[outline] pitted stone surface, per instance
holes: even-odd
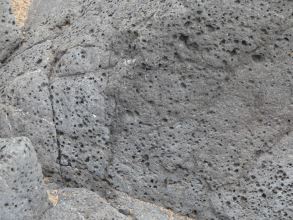
[[[81,220],[85,219],[92,220],[155,220],[192,220],[190,218],[178,215],[171,211],[158,206],[129,197],[127,194],[119,192],[112,193],[108,195],[107,200],[88,190],[80,188],[65,188],[58,190],[50,190],[56,199],[56,205],[47,211],[42,218],[42,220],[52,220],[56,219],[71,220]]]
[[[0,67],[4,61],[5,62],[8,58],[18,47],[21,41],[21,34],[20,29],[16,26],[14,14],[13,16],[10,3],[10,0],[2,0],[0,3],[0,37]]]
[[[0,130],[2,137],[27,136],[31,139],[39,156],[40,161],[42,161],[42,166],[45,172],[58,172],[59,168],[57,164],[58,150],[56,146],[56,137],[55,126],[52,120],[52,112],[49,98],[47,78],[44,78],[40,72],[36,71],[15,79],[12,83],[7,85],[4,91],[3,102],[0,106],[1,111],[0,116],[1,123]]]
[[[55,207],[53,207],[46,212],[40,220],[52,220],[56,219],[71,220],[85,220],[83,219],[92,220],[127,220],[128,218],[113,207],[104,199],[100,197],[95,193],[85,189],[76,189],[66,188],[55,192],[58,197],[58,202]]]
[[[131,219],[144,220],[154,219],[163,220],[196,220],[193,218],[187,218],[189,217],[179,215],[173,212],[172,210],[163,208],[154,204],[146,202],[141,200],[135,199],[129,196],[125,193],[124,193],[116,191],[109,193],[106,197],[108,202],[116,209],[121,213],[127,216]]]
[[[40,165],[37,160],[37,156],[31,143],[28,138],[13,138],[9,139],[0,139],[0,207],[0,220],[24,220],[39,219],[42,214],[46,211],[49,206],[47,199],[47,194],[43,182],[43,178]]]
[[[52,109],[50,100],[50,96],[48,88],[48,79],[46,74],[43,70],[39,69],[38,70],[26,72],[22,75],[18,76],[11,81],[6,83],[2,92],[0,119],[1,120],[0,131],[2,137],[24,136],[29,137],[34,144],[36,152],[39,156],[39,160],[42,161],[42,166],[45,172],[45,173],[58,172],[59,168],[57,165],[58,150],[56,144],[56,136],[55,125],[53,121]]]
[[[37,149],[44,147],[39,153],[44,167],[61,176],[66,185],[91,189],[104,195],[105,188],[113,188],[134,197],[154,203],[191,217],[205,220],[235,219],[286,220],[292,217],[292,184],[293,180],[291,159],[292,119],[293,5],[292,1],[205,0],[201,1],[188,0],[100,1],[89,0],[81,1],[53,1],[37,0],[33,3],[27,27],[26,40],[8,63],[1,68],[1,103],[7,108],[20,108],[48,121],[52,126],[45,124],[37,129],[47,131],[47,136],[39,135],[31,138]],[[36,71],[40,71],[28,90],[22,89],[21,79]],[[19,95],[24,101],[15,99],[10,92],[17,84],[25,94]],[[37,93],[34,88],[44,80],[46,90]],[[4,135],[16,135],[7,128]],[[31,99],[26,93],[43,98]],[[2,120],[6,122],[8,115],[2,113]],[[49,153],[44,156],[42,150]]]

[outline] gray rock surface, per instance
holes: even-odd
[[[57,1],[35,0],[32,5],[23,43],[1,67],[0,94],[1,111],[0,116],[0,136],[11,136],[24,135],[30,138],[35,146],[46,176],[59,176],[67,186],[83,187],[96,191],[103,197],[110,188],[121,191],[133,197],[169,208],[184,215],[205,220],[237,219],[252,220],[289,220],[293,215],[292,177],[292,112],[293,15],[293,1],[256,0],[225,0],[172,0],[168,1],[150,0],[101,0],[69,0]]]
[[[171,210],[158,206],[157,205],[140,200],[131,197],[124,193],[117,191],[116,191],[109,193],[106,197],[108,202],[116,209],[121,213],[127,216],[128,216],[129,219],[140,220],[158,219],[159,220],[193,220],[193,217],[192,219],[185,216],[182,216],[175,213]]]
[[[13,138],[9,139],[0,139],[0,220],[25,220],[40,219],[41,215],[48,209],[49,205],[46,192],[43,181],[43,177],[40,164],[38,163],[36,154],[30,141],[26,138]]]
[[[10,0],[2,0],[0,3],[0,14],[1,18],[0,27],[0,64],[6,61],[7,59],[15,49],[17,49],[21,41],[21,35],[20,30],[16,25],[14,16],[13,16],[10,4]]]
[[[48,87],[48,79],[46,73],[39,70],[34,70],[25,72],[2,84],[3,86],[0,108],[0,122],[1,120],[0,129],[1,137],[27,136],[33,143],[40,160],[45,173],[48,171],[53,172],[59,172],[59,167],[57,164],[58,151],[56,143],[56,130],[53,121],[52,109],[50,101],[50,97]],[[6,77],[4,72],[2,80]]]
[[[55,201],[55,206],[50,209],[43,215],[42,220],[52,220],[56,219],[71,220],[81,220],[85,219],[92,220],[191,220],[190,218],[178,215],[167,209],[129,197],[127,194],[119,192],[112,193],[108,195],[107,200],[88,190],[80,188],[65,188],[63,189],[50,191]]]
[[[41,220],[52,220],[56,219],[69,220],[85,220],[83,219],[92,220],[127,220],[126,216],[120,213],[114,208],[104,199],[100,197],[96,194],[88,190],[79,188],[75,189],[71,189],[63,189],[55,193],[58,198],[58,202],[55,207],[48,210],[44,215]]]

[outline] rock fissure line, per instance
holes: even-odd
[[[2,60],[0,93],[3,105],[0,115],[0,136],[6,137],[25,136],[30,138],[45,172],[49,175],[45,180],[48,187],[57,188],[60,203],[54,196],[56,207],[47,211],[43,219],[63,219],[62,212],[87,218],[83,212],[92,207],[92,196],[98,194],[111,204],[110,210],[122,220],[130,213],[137,219],[178,219],[159,217],[141,201],[147,201],[154,205],[161,206],[190,217],[203,220],[212,219],[277,219],[288,220],[293,215],[288,203],[292,199],[291,144],[293,139],[290,127],[292,118],[292,76],[290,66],[292,59],[292,1],[282,2],[261,0],[248,2],[238,0],[223,4],[221,0],[210,1],[158,0],[135,1],[57,0],[33,0],[28,21],[23,32],[15,21],[15,16],[4,7],[8,14],[1,24],[0,61]],[[43,176],[39,172],[32,178],[15,174],[17,163],[13,171],[8,167],[1,167],[17,178],[16,187],[23,181],[37,180],[32,186],[35,190]],[[36,159],[22,161],[25,166],[24,173],[30,175]],[[94,207],[92,219],[104,219],[103,210]],[[66,200],[66,191],[83,203],[73,204]],[[65,186],[80,187],[97,192],[90,195],[83,189],[65,190]],[[2,150],[0,145],[0,154],[5,154],[10,149],[17,149],[18,142]],[[8,202],[6,196],[0,196],[0,211],[2,201]],[[19,213],[16,207],[11,206],[14,213]],[[18,197],[25,198],[29,195],[23,194]],[[23,148],[19,153],[20,159],[23,154]]]
[[[53,87],[53,79],[54,67],[55,65],[62,56],[62,54],[60,58],[60,56],[54,56],[54,58],[52,62],[50,64],[50,69],[47,76],[48,78],[48,87],[49,97],[52,114],[52,119],[54,124],[56,139],[56,143],[57,147],[58,155],[56,159],[58,164],[59,164],[59,171],[62,182],[63,184],[64,182],[64,178],[62,172],[62,151],[60,141],[60,133],[57,126],[57,118],[56,111],[54,103],[54,94],[52,89]]]
[[[58,152],[57,161],[58,165],[59,163],[59,168],[60,176],[63,182],[62,168],[61,170],[62,163],[61,165],[62,154],[62,151],[60,143],[60,135],[57,128],[56,121],[56,113],[54,105],[53,94],[51,87],[51,83],[49,80],[49,84],[48,88],[50,97],[49,98],[52,110],[53,121],[55,130],[56,138],[56,143]]]
[[[1,67],[5,66],[6,64],[10,62],[13,57],[14,57],[16,53],[19,49],[23,43],[25,41],[22,41],[18,42],[12,49],[11,47],[11,51],[4,57],[2,58],[4,59],[0,60]]]

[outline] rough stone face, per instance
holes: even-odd
[[[41,167],[37,160],[37,156],[31,143],[27,138],[18,138],[2,139],[1,137],[0,142],[0,220],[26,220],[39,219],[49,206],[47,199],[47,194],[44,187]]]
[[[29,137],[34,146],[42,165],[45,175],[55,175],[59,172],[58,151],[55,125],[53,121],[53,114],[48,85],[48,72],[47,68],[50,61],[49,56],[51,55],[47,51],[51,45],[49,41],[42,44],[36,45],[32,48],[23,46],[26,41],[23,37],[24,29],[20,30],[15,24],[13,15],[10,8],[9,1],[5,1],[1,4],[7,5],[3,10],[3,17],[11,18],[10,25],[6,25],[6,29],[1,28],[0,31],[5,30],[8,34],[12,34],[17,30],[18,35],[14,34],[13,36],[17,37],[18,41],[17,47],[6,43],[6,35],[0,35],[0,47],[6,48],[0,51],[5,52],[5,57],[0,65],[0,72],[1,76],[0,85],[0,137],[6,138],[10,137],[23,136]],[[12,42],[13,37],[9,37],[9,42]],[[2,25],[6,24],[4,18]]]
[[[39,69],[37,70],[33,70],[23,73],[6,83],[1,95],[0,108],[0,119],[1,123],[0,128],[0,133],[2,137],[26,136],[30,138],[34,145],[40,161],[42,161],[42,166],[45,172],[49,171],[52,172],[58,172],[59,168],[56,163],[57,163],[58,151],[56,141],[56,132],[55,125],[53,122],[53,117],[49,91],[48,88],[48,79],[46,73]],[[3,79],[5,76],[3,73]]]
[[[0,14],[1,18],[0,27],[0,64],[6,60],[9,56],[19,45],[21,40],[21,34],[19,29],[16,25],[14,15],[13,17],[10,2],[10,0],[2,0],[0,3]]]
[[[81,220],[85,219],[90,220],[125,220],[128,218],[120,213],[114,208],[104,199],[100,197],[96,194],[88,190],[79,188],[80,189],[73,189],[67,188],[69,189],[63,189],[58,192],[58,204],[54,207],[48,210],[44,215],[41,220],[51,220],[55,219],[72,220]]]
[[[150,0],[57,1],[35,0],[32,6],[24,42],[5,65],[1,67],[0,91],[2,108],[13,112],[1,111],[0,135],[13,136],[22,133],[30,137],[35,146],[47,175],[60,175],[66,185],[91,189],[104,195],[105,188],[112,188],[126,193],[131,196],[154,203],[195,218],[207,220],[234,219],[286,220],[292,217],[292,119],[293,1],[250,0],[172,0],[168,1]],[[9,128],[9,117],[12,113],[23,120],[18,120]],[[17,109],[29,113],[28,118],[17,116]],[[21,125],[29,127],[21,130]]]
[[[123,193],[119,192],[112,193],[107,196],[107,200],[88,190],[80,188],[64,188],[66,189],[54,190],[51,191],[54,195],[56,199],[56,205],[46,212],[42,218],[42,220],[64,219],[65,220],[80,220],[84,219],[93,220],[151,220],[192,220],[189,218],[180,216],[172,212],[161,207],[132,198]]]
[[[136,199],[133,198],[124,193],[117,191],[116,191],[109,193],[106,197],[108,202],[116,209],[121,213],[127,216],[131,219],[144,220],[154,219],[165,220],[192,220],[192,219],[185,216],[181,216],[177,214],[172,211],[156,205],[154,204],[143,201]]]

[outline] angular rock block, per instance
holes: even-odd
[[[171,211],[156,205],[135,199],[130,197],[126,194],[117,191],[107,195],[106,200],[97,194],[86,189],[80,188],[64,188],[66,189],[52,190],[49,193],[53,195],[53,199],[55,206],[46,212],[41,220],[52,220],[56,219],[71,220],[80,220],[84,219],[91,220],[193,220],[190,218],[178,215]]]
[[[32,145],[29,139],[20,137],[18,138],[0,139],[0,220],[30,220],[39,219],[42,214],[46,211],[49,206],[47,199],[47,194],[43,182],[43,177],[40,164],[38,163],[36,154]]]
[[[196,220],[193,218],[191,218],[174,213],[173,211],[151,203],[136,199],[124,193],[117,191],[110,193],[106,197],[108,202],[116,209],[121,213],[127,216],[131,219],[140,220]]]
[[[119,212],[113,207],[104,199],[100,197],[95,193],[85,189],[73,189],[67,188],[56,192],[56,199],[58,199],[56,206],[47,211],[44,215],[41,220],[52,220],[56,219],[69,220],[81,220],[85,219],[90,220],[127,220],[128,218]]]
[[[31,140],[40,161],[45,175],[50,175],[58,172],[59,166],[57,162],[58,154],[58,150],[56,142],[56,131],[53,119],[52,108],[50,100],[50,94],[48,88],[48,79],[45,71],[39,69],[35,71],[29,71],[3,84],[4,89],[0,98],[0,137],[26,136]]]

